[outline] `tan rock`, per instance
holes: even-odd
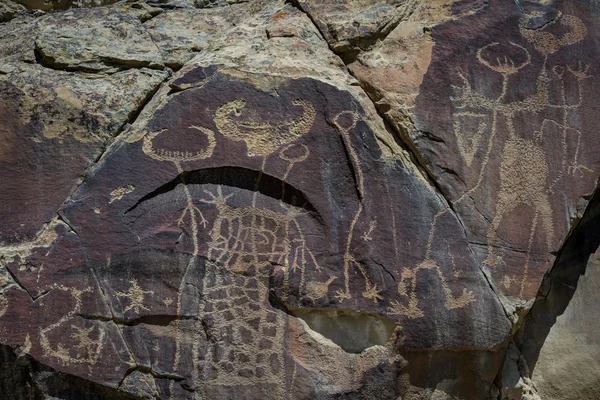
[[[579,279],[576,290],[563,314],[559,315],[540,349],[539,356],[533,370],[531,378],[537,388],[541,398],[549,400],[559,400],[592,399],[600,396],[600,340],[598,336],[600,325],[597,306],[600,296],[600,253],[597,252],[590,257],[585,273]]]
[[[126,68],[139,67],[162,68],[163,62],[161,54],[149,35],[137,18],[124,11],[111,8],[94,8],[92,9],[75,9],[56,14],[52,14],[45,17],[38,22],[39,33],[35,41],[35,48],[42,64],[55,69],[77,70],[89,72],[112,72]]]
[[[11,0],[2,0],[0,3],[0,23],[8,21],[12,19],[16,13],[25,9],[23,6]]]
[[[145,24],[145,26],[154,42],[165,55],[165,64],[174,69],[179,69],[197,53],[209,47],[208,42],[215,36],[230,28],[249,15],[252,9],[245,4],[228,7],[222,7],[206,9],[190,9],[168,10]]]

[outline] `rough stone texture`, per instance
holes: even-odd
[[[558,317],[556,322],[550,331],[541,349],[532,378],[541,397],[545,399],[571,399],[596,398],[600,397],[600,341],[598,337],[598,325],[600,320],[597,306],[600,295],[598,289],[600,285],[600,254],[596,253],[590,258],[585,274],[580,279],[575,293],[564,313]]]
[[[28,63],[33,63],[36,61],[34,49],[35,49],[34,43],[38,32],[37,19],[28,15],[18,16],[7,23],[0,24],[0,65],[6,63],[11,62],[22,61]]]
[[[84,8],[97,7],[111,4],[116,2],[118,0],[14,0],[19,4],[28,9],[43,10],[43,11],[60,10],[75,8]]]
[[[162,66],[161,54],[138,18],[124,11],[107,8],[95,8],[93,9],[77,9],[55,14],[51,14],[41,20],[38,24],[40,30],[35,42],[35,49],[42,64],[53,68],[94,72],[116,71],[120,68],[143,67],[158,68]]]
[[[383,38],[395,28],[399,22],[408,17],[418,2],[414,0],[390,0],[386,1],[366,0],[353,0],[334,2],[323,0],[316,1],[304,0],[297,0],[297,4],[312,17],[315,24],[334,51],[347,52],[369,49],[379,38]]]
[[[25,7],[21,5],[10,0],[2,0],[0,3],[0,23],[5,22],[10,20],[14,17],[17,12],[25,10]]]
[[[77,76],[32,65],[15,63],[0,65],[0,106],[3,122],[0,130],[3,139],[0,145],[0,179],[4,188],[0,195],[0,244],[17,244],[23,240],[32,239],[45,223],[50,221],[57,210],[75,189],[84,172],[101,154],[106,142],[120,131],[124,125],[135,115],[137,109],[166,77],[165,73],[146,69],[126,71],[102,78],[97,76]]]
[[[593,129],[598,119],[593,107],[598,101],[593,68],[597,45],[593,33],[597,31],[597,10],[590,5],[556,1],[543,5],[527,3],[521,7],[512,2],[494,1],[485,2],[471,1],[452,5],[432,3],[419,8],[375,49],[359,55],[349,66],[389,121],[403,137],[456,210],[466,229],[468,239],[479,262],[510,313],[531,305],[544,274],[552,264],[555,254],[585,207],[585,198],[594,190],[600,160]]]
[[[430,1],[213,1],[122,2],[106,7],[12,14],[0,26],[0,244],[0,388],[22,398],[195,399],[539,399],[540,393],[560,399],[563,393],[595,396],[595,371],[580,392],[556,376],[565,334],[580,326],[573,320],[591,303],[593,280],[588,273],[574,292],[582,267],[597,245],[595,231],[600,195],[592,197],[599,168],[595,137],[595,53],[598,9],[584,2]],[[569,353],[568,369],[591,354],[588,343]],[[76,3],[45,3],[44,8],[70,8]],[[593,326],[579,328],[593,335]]]
[[[228,7],[220,7],[196,10],[190,9],[167,10],[159,16],[148,22],[145,26],[154,42],[164,54],[165,64],[173,69],[179,69],[197,53],[208,48],[210,40],[214,40],[221,32],[231,28],[256,11],[252,4],[244,3]]]

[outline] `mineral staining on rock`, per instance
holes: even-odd
[[[503,360],[513,330],[510,300],[525,301],[534,297],[550,262],[572,228],[570,214],[582,212],[583,198],[593,190],[598,163],[591,149],[592,59],[569,59],[593,43],[591,13],[560,3],[533,11],[500,2],[344,2],[334,5],[324,2],[255,1],[241,4],[159,3],[131,9],[123,4],[16,18],[0,27],[0,38],[15,37],[12,28],[23,30],[22,47],[0,43],[0,111],[5,139],[0,146],[0,175],[5,183],[0,212],[0,343],[15,346],[47,368],[141,399],[250,398],[295,399],[320,398],[486,398],[498,374],[513,365]]]

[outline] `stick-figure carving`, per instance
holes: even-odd
[[[349,230],[346,242],[344,257],[344,281],[345,289],[336,291],[336,297],[340,302],[352,298],[349,285],[350,277],[350,269],[353,265],[356,267],[365,281],[365,289],[362,293],[363,297],[375,301],[383,299],[379,292],[383,291],[377,287],[377,284],[372,284],[364,267],[353,257],[351,246],[357,222],[363,211],[364,205],[364,178],[358,154],[352,142],[350,135],[360,118],[357,112],[350,111],[342,111],[335,116],[333,120],[334,126],[341,136],[350,156],[353,171],[356,182],[359,199],[358,207],[353,217]]]
[[[491,126],[476,183],[454,202],[459,203],[470,196],[483,182],[498,131],[500,120],[504,121],[509,137],[503,142],[500,170],[500,183],[495,212],[487,232],[488,254],[485,264],[493,266],[503,261],[494,254],[494,246],[502,218],[523,204],[534,209],[523,275],[520,284],[519,296],[523,296],[536,229],[543,228],[547,249],[551,249],[554,239],[554,228],[550,195],[555,185],[567,174],[583,173],[592,170],[578,163],[581,134],[579,130],[569,125],[569,115],[578,109],[582,103],[583,80],[589,77],[587,66],[567,67],[578,83],[578,101],[571,105],[567,100],[565,94],[564,67],[555,65],[550,76],[547,66],[548,57],[564,46],[576,43],[586,37],[587,29],[578,17],[559,14],[559,18],[538,30],[521,29],[522,34],[544,58],[541,70],[537,77],[535,93],[522,100],[510,102],[506,100],[510,77],[531,63],[529,49],[510,41],[511,56],[490,58],[489,51],[501,43],[491,43],[477,50],[477,59],[481,64],[502,75],[502,91],[498,97],[492,98],[473,90],[468,78],[461,73],[462,86],[454,86],[459,95],[451,98],[456,110],[457,121],[454,126],[459,148],[467,165],[470,166],[488,128],[482,119],[491,114]],[[542,113],[546,107],[562,110],[562,121],[544,119],[539,130],[532,139],[518,135],[514,122],[516,113]],[[554,180],[550,182],[550,171],[542,143],[546,129],[555,124],[562,132],[562,167]],[[549,99],[549,89],[553,78],[560,82],[561,98],[559,104],[550,104]],[[567,139],[569,134],[574,134],[578,137],[573,163],[567,166]],[[462,121],[466,118],[476,122],[476,131],[468,140],[462,129]],[[559,38],[547,30],[550,25],[560,23],[569,31]]]
[[[182,174],[183,170],[181,163],[195,161],[210,157],[213,153],[216,142],[214,134],[210,129],[200,126],[192,125],[188,128],[196,130],[203,134],[207,141],[206,148],[195,152],[187,150],[175,151],[158,148],[157,150],[153,144],[153,139],[168,130],[164,129],[149,133],[144,136],[142,149],[147,155],[156,160],[163,161],[170,161],[176,166],[178,173]],[[198,208],[194,206],[189,190],[185,184],[183,186],[187,201],[187,205],[184,210],[178,221],[179,226],[184,224],[185,217],[189,214],[194,237],[197,237],[197,228],[196,215],[199,217],[201,226],[206,227],[207,222],[203,215]],[[194,242],[195,253],[197,251],[198,243]]]
[[[418,318],[424,316],[423,312],[418,305],[418,299],[416,291],[419,271],[431,269],[435,270],[441,282],[445,298],[444,307],[448,310],[464,307],[475,300],[473,293],[464,288],[460,296],[455,296],[450,288],[446,277],[439,264],[432,258],[431,253],[433,241],[438,219],[450,209],[444,209],[435,215],[433,219],[430,232],[427,243],[425,258],[416,267],[403,269],[400,280],[398,284],[398,294],[407,300],[403,301],[393,300],[389,308],[389,313],[392,315],[406,316],[410,318]],[[458,273],[452,259],[454,270]]]

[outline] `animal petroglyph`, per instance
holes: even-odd
[[[242,116],[246,103],[242,98],[228,102],[216,110],[214,121],[221,134],[237,141],[244,141],[247,146],[249,156],[266,156],[282,146],[295,140],[306,134],[312,126],[316,115],[316,111],[312,103],[307,100],[295,100],[291,103],[303,109],[303,114],[299,118],[278,124],[260,121],[249,113],[251,119],[233,118]]]
[[[468,78],[464,74],[459,74],[462,84],[454,87],[458,96],[451,97],[455,110],[454,130],[458,146],[467,166],[471,166],[475,155],[484,144],[478,178],[475,184],[454,202],[460,203],[480,187],[485,177],[493,147],[499,142],[496,138],[501,125],[506,127],[508,135],[501,143],[500,182],[494,214],[487,233],[488,247],[487,265],[494,266],[502,262],[500,257],[494,255],[494,243],[503,218],[520,206],[525,205],[532,209],[532,220],[526,260],[520,286],[519,296],[523,295],[536,228],[545,236],[546,250],[551,251],[555,235],[550,196],[556,184],[567,174],[575,175],[593,171],[578,163],[581,138],[581,133],[578,128],[570,125],[583,99],[583,80],[590,77],[588,73],[589,68],[580,62],[575,67],[555,65],[551,70],[547,67],[548,57],[562,47],[576,43],[586,37],[587,29],[578,17],[559,14],[558,18],[540,29],[532,30],[521,27],[521,33],[545,59],[537,77],[535,93],[519,101],[507,101],[507,94],[512,76],[531,63],[530,51],[523,46],[512,41],[507,44],[491,43],[479,49],[476,58],[482,65],[502,75],[502,91],[495,99],[474,91]],[[536,116],[547,110],[559,110],[563,116],[560,120],[544,119],[538,132],[518,132],[514,121],[516,115],[530,113]],[[548,131],[559,132],[562,151],[560,171],[550,170],[543,143]],[[565,94],[565,75],[567,70],[577,81],[578,98],[577,102],[569,102]],[[568,136],[576,136],[576,147],[573,162],[567,163]],[[560,99],[558,103],[551,103],[549,93],[553,82],[559,82]],[[568,31],[559,38],[546,30],[554,24],[560,24]],[[508,56],[492,56],[500,46],[505,46]],[[491,116],[489,127],[485,121]],[[552,179],[552,172],[557,175]]]
[[[392,301],[388,311],[392,315],[405,316],[411,318],[417,318],[425,316],[423,312],[418,305],[418,299],[416,291],[419,271],[431,269],[435,270],[440,280],[445,298],[444,307],[448,310],[464,307],[475,300],[475,298],[472,292],[464,288],[460,296],[455,296],[450,288],[446,277],[439,264],[431,257],[431,252],[433,241],[438,219],[450,209],[444,209],[434,216],[430,232],[427,243],[426,252],[424,260],[415,267],[403,268],[398,286],[398,294],[404,299],[400,301],[396,300]],[[452,258],[452,263],[456,275],[457,270]]]
[[[305,289],[306,297],[314,302],[319,299],[324,298],[328,294],[329,286],[337,277],[335,276],[330,276],[328,280],[324,282],[312,281],[308,282]]]
[[[574,44],[584,39],[587,34],[587,28],[583,22],[578,17],[570,15],[564,15],[560,11],[557,17],[542,27],[537,29],[528,29],[522,25],[520,30],[522,35],[529,41],[538,52],[546,56],[554,53],[564,46]],[[567,31],[559,37],[551,32],[548,31],[558,24],[562,25]]]

